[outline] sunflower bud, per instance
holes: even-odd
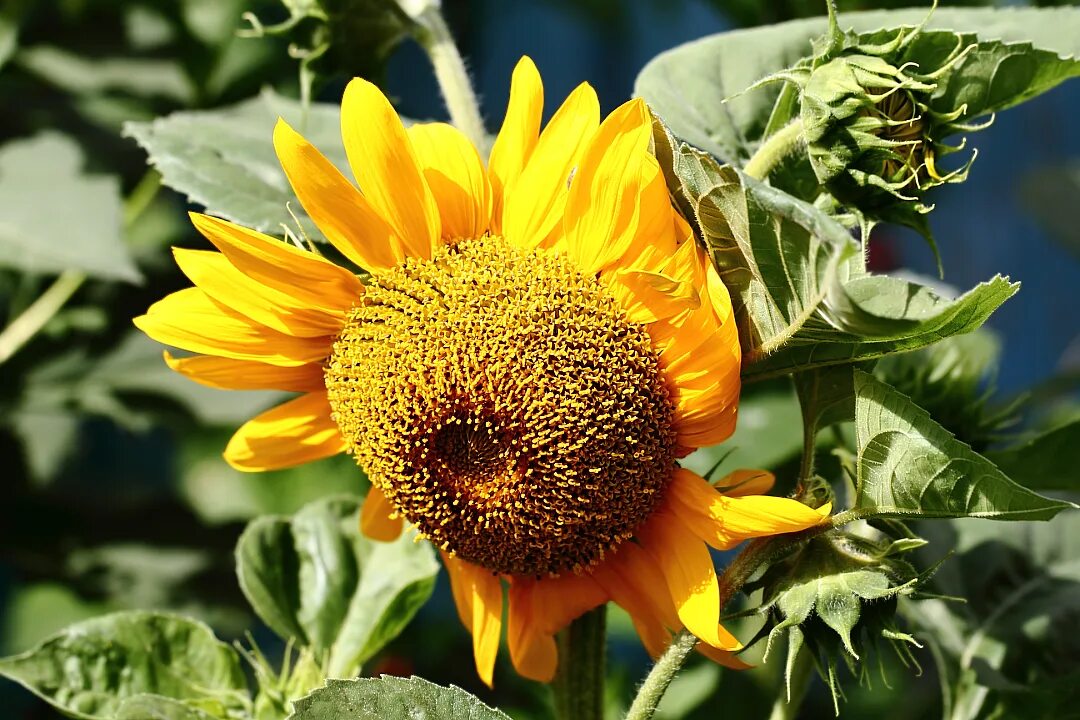
[[[892,644],[905,661],[915,662],[909,647],[921,647],[911,636],[898,630],[895,620],[897,597],[912,595],[930,573],[919,573],[902,555],[927,543],[921,539],[909,537],[893,540],[872,541],[837,529],[812,538],[796,553],[773,565],[750,589],[763,589],[763,600],[759,612],[768,616],[766,656],[776,638],[786,633],[788,640],[788,673],[800,651],[809,651],[820,673],[829,685],[835,699],[840,696],[836,668],[841,657],[853,675],[865,680],[865,655],[883,640]]]
[[[955,33],[908,27],[865,35],[840,32],[833,17],[828,35],[816,44],[815,56],[768,79],[782,79],[795,84],[801,93],[799,120],[811,165],[818,181],[839,203],[848,207],[866,225],[881,220],[902,223],[927,233],[923,216],[932,209],[922,198],[934,186],[965,181],[974,155],[949,172],[941,169],[939,161],[944,156],[963,149],[963,142],[954,147],[942,141],[957,132],[982,128],[961,122],[967,113],[967,106],[943,107],[938,91],[961,61],[978,46]],[[951,43],[950,52],[928,52],[927,47],[946,48]]]

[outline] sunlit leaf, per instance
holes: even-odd
[[[241,709],[247,700],[247,684],[235,650],[215,638],[210,628],[194,620],[167,614],[147,612],[126,612],[103,616],[73,625],[25,653],[0,660],[0,674],[19,683],[66,714],[85,720],[112,720],[124,699],[139,695],[153,694],[184,701],[205,710],[213,717],[225,717],[227,711]]]
[[[659,159],[676,203],[698,221],[704,240],[731,295],[744,357],[743,378],[756,380],[832,365],[855,363],[926,346],[951,335],[969,332],[979,327],[993,311],[1016,292],[1018,286],[998,276],[952,301],[942,297],[929,287],[897,278],[867,274],[862,254],[846,229],[818,208],[745,176],[684,144],[679,147],[658,123],[654,132]]]
[[[358,526],[359,500],[347,497],[335,497],[311,503],[291,517],[262,517],[249,524],[237,546],[237,570],[242,589],[260,618],[284,639],[294,638],[320,655],[328,652],[326,670],[329,677],[345,677],[356,673],[358,666],[398,634],[432,593],[439,565],[429,544],[417,542],[411,532],[390,543],[371,540],[361,535]]]
[[[752,156],[782,88],[777,84],[739,95],[756,81],[790,66],[811,54],[810,41],[826,31],[826,18],[815,18],[710,36],[677,47],[654,58],[638,75],[634,93],[646,99],[678,137],[731,163]],[[1045,83],[1027,82],[1053,75],[1077,61],[1057,59],[1080,56],[1080,33],[1076,32],[1080,10],[1065,8],[937,8],[927,28],[978,34],[979,40],[1029,44],[1048,53],[998,45],[945,88],[950,101],[972,102],[970,117],[1003,107],[1050,87]],[[927,17],[927,8],[903,10],[843,13],[839,25],[864,33],[904,25],[918,25]]]
[[[98,278],[136,282],[142,278],[124,246],[121,225],[122,212],[119,183],[116,177],[84,174],[82,152],[72,139],[47,131],[29,139],[13,141],[0,147],[0,265],[36,273],[57,273],[67,270],[78,270]]]
[[[697,220],[724,283],[730,291],[746,364],[751,364],[777,350],[798,333],[837,284],[846,268],[844,263],[859,251],[847,231],[821,211],[780,191],[743,176],[730,166],[721,166],[706,155],[683,144],[671,155],[667,178],[677,198],[689,206]]]
[[[856,508],[867,514],[883,516],[952,517],[978,517],[1003,520],[1048,520],[1064,509],[1074,507],[1071,503],[1045,498],[1013,482],[992,463],[975,452],[930,418],[929,414],[897,391],[864,372],[856,371],[854,377],[856,400],[856,429],[858,456]]]
[[[922,348],[950,336],[970,332],[980,327],[995,310],[1018,290],[1019,285],[999,276],[977,286],[954,300],[941,297],[931,288],[897,278],[867,275],[842,284],[828,299],[822,313],[806,322],[801,332],[788,344],[744,371],[745,375],[766,377],[794,370],[874,359],[889,354]]]
[[[329,680],[326,686],[295,702],[289,720],[419,720],[509,720],[509,716],[484,704],[478,699],[460,688],[439,686],[417,677],[405,678],[384,676],[377,678],[362,678],[354,680]]]
[[[127,123],[124,129],[125,135],[134,138],[149,154],[149,163],[161,173],[163,183],[188,196],[190,201],[206,208],[207,212],[264,232],[281,235],[283,226],[295,229],[290,209],[310,238],[321,239],[320,235],[295,198],[275,154],[272,140],[274,124],[280,116],[294,126],[340,168],[348,169],[341,138],[338,105],[313,103],[305,114],[299,102],[265,91],[262,95],[230,107],[212,110],[178,112],[147,123]]]

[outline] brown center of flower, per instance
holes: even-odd
[[[586,568],[623,540],[648,516],[675,467],[674,408],[646,329],[628,321],[619,303],[596,278],[583,275],[564,255],[519,249],[494,236],[439,248],[431,260],[413,260],[371,278],[363,302],[354,309],[336,343],[325,374],[333,415],[356,459],[394,507],[441,548],[497,573],[541,576]]]

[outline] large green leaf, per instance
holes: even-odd
[[[29,139],[14,141],[0,147],[0,265],[30,272],[49,273],[78,270],[98,278],[136,282],[142,278],[124,246],[122,230],[122,207],[119,183],[115,177],[83,174],[83,153],[71,139],[55,133],[46,132]]]
[[[685,144],[678,146],[660,124],[655,125],[656,151],[676,204],[698,222],[704,240],[731,295],[744,356],[743,378],[752,381],[825,366],[855,363],[930,345],[945,337],[974,330],[1019,287],[998,276],[954,300],[944,299],[928,287],[896,278],[866,274],[862,254],[846,229],[815,206],[745,176]]]
[[[730,166],[719,166],[712,158],[684,144],[668,158],[660,155],[677,201],[688,206],[697,221],[723,281],[731,293],[744,356],[749,363],[767,356],[792,338],[813,315],[839,281],[849,259],[857,255],[857,247],[845,229],[818,209],[789,195],[740,174]]]
[[[856,399],[855,422],[858,458],[855,508],[867,515],[904,517],[978,517],[1002,520],[1048,520],[1062,510],[1075,507],[1072,503],[1045,498],[1013,482],[988,460],[976,453],[931,419],[929,414],[893,388],[860,371],[854,371],[854,382]]]
[[[314,103],[305,114],[299,102],[265,91],[262,95],[231,107],[213,110],[178,112],[148,123],[132,122],[125,125],[125,135],[132,137],[148,152],[150,164],[161,172],[164,184],[187,195],[191,202],[204,206],[207,212],[264,232],[282,234],[282,226],[296,227],[289,210],[298,218],[305,232],[314,240],[322,237],[296,200],[274,152],[273,129],[277,118],[282,117],[298,130],[340,168],[348,169],[340,133],[339,105]]]
[[[1011,478],[1028,487],[1042,489],[1080,491],[1080,474],[1077,470],[1080,465],[1080,420],[1075,420],[1012,447],[986,453],[987,457]]]
[[[926,347],[946,337],[970,332],[980,327],[995,310],[1018,290],[1019,285],[999,276],[978,285],[954,300],[943,298],[930,288],[913,282],[886,276],[866,275],[844,282],[828,297],[817,315],[808,319],[800,331],[784,346],[743,371],[746,377],[768,377],[796,370],[875,359],[888,354]]]
[[[236,553],[240,586],[262,620],[283,638],[293,638],[314,650],[318,656],[328,655],[325,669],[329,677],[346,677],[356,673],[358,666],[397,635],[431,594],[439,566],[429,544],[416,541],[411,531],[389,544],[362,537],[358,528],[359,499],[337,496],[309,504],[291,517],[261,517],[252,522],[241,536]]]
[[[362,678],[348,681],[330,680],[326,686],[295,702],[289,720],[420,720],[509,720],[509,716],[484,704],[478,699],[460,688],[439,686],[417,677],[405,678],[384,676],[377,678]]]
[[[182,701],[215,717],[225,718],[228,712],[243,709],[249,701],[247,684],[236,652],[229,646],[217,640],[208,626],[187,618],[154,612],[123,612],[97,618],[73,625],[25,653],[0,660],[0,674],[19,683],[66,714],[85,720],[111,720],[126,698],[151,694]]]
[[[788,67],[811,54],[810,41],[826,32],[826,18],[815,18],[711,36],[682,45],[655,57],[638,75],[634,93],[649,102],[677,136],[729,162],[741,162],[751,156],[764,131],[782,87],[778,84],[739,94],[763,77]],[[941,8],[935,11],[927,28],[977,34],[979,40],[1021,44],[1010,47],[999,43],[989,43],[986,52],[975,54],[944,89],[949,101],[972,101],[967,117],[1006,107],[1043,90],[1076,71],[1077,61],[1065,58],[1080,56],[1080,10],[1073,8],[972,8]],[[927,16],[927,9],[849,13],[840,16],[840,26],[864,33],[904,25],[918,25]],[[1026,43],[1047,52],[1033,51]]]

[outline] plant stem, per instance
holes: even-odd
[[[446,22],[437,7],[429,7],[417,19],[416,37],[427,53],[431,61],[453,125],[463,132],[482,153],[486,151],[488,143],[486,130],[480,113],[477,99],[464,61],[457,48]]]
[[[721,611],[760,568],[787,553],[790,548],[804,541],[809,534],[815,534],[820,531],[815,528],[804,532],[755,540],[750,542],[733,560],[718,579]],[[688,659],[690,653],[697,644],[697,639],[685,629],[674,636],[672,643],[650,671],[638,692],[624,720],[648,720],[652,718],[664,693],[675,676]]]
[[[32,303],[0,333],[0,364],[6,362],[39,332],[62,308],[88,278],[82,271],[70,269],[65,271]],[[123,228],[128,229],[148,207],[160,188],[160,176],[156,170],[149,169],[126,200],[124,205]]]
[[[796,149],[802,142],[802,123],[801,119],[795,119],[766,139],[746,164],[743,171],[747,175],[756,179],[762,180],[766,179],[779,163]]]
[[[606,605],[602,605],[575,620],[557,636],[559,663],[559,669],[553,684],[557,717],[561,720],[603,720],[603,704],[604,700]]]
[[[75,270],[66,270],[56,279],[49,288],[6,327],[0,335],[0,363],[6,362],[47,324],[86,280],[86,276],[83,272]]]
[[[678,672],[685,663],[698,641],[688,630],[682,630],[673,638],[672,642],[657,661],[640,688],[624,720],[648,720],[652,718],[666,690]]]

